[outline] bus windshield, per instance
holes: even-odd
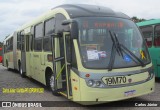
[[[105,69],[110,67],[111,65],[113,69],[114,68],[122,68],[140,66],[143,64],[145,65],[149,63],[150,63],[150,59],[148,51],[146,47],[146,45],[137,27],[131,20],[119,18],[107,17],[83,17],[81,18],[77,18],[77,20],[79,28],[79,44],[82,63],[85,68],[101,69]]]

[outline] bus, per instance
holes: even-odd
[[[2,54],[3,56],[3,52],[1,51],[3,51],[1,47],[0,49],[0,63],[2,63],[3,59]]]
[[[76,5],[69,4],[58,6],[50,10],[41,16],[17,29],[16,31],[4,40],[5,53],[4,54],[4,66],[8,68],[17,69],[22,77],[26,76],[34,79],[49,87],[54,95],[60,95],[64,96],[68,99],[81,104],[87,105],[96,104],[132,98],[151,93],[154,91],[155,78],[154,77],[152,63],[144,40],[135,23],[126,15],[120,12],[116,12],[106,7],[90,5]]]
[[[137,23],[138,27],[139,26],[142,33],[145,39],[146,43],[148,47],[149,52],[151,57],[154,69],[155,76],[159,78],[160,76],[160,53],[159,55],[160,47],[160,19],[151,19],[153,20],[149,20]]]
[[[16,64],[14,64],[13,57],[14,57],[13,54],[14,53],[13,48],[13,42],[14,44],[13,39],[13,34],[10,35],[6,38],[4,39],[3,44],[3,66],[7,67],[7,69],[17,69],[15,68]],[[14,48],[15,50],[15,47]],[[14,59],[15,61],[15,58]]]

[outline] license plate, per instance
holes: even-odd
[[[124,95],[125,97],[134,96],[136,92],[136,90],[132,90],[124,92]]]
[[[124,84],[128,81],[127,80],[126,76],[118,76],[114,77],[109,77],[105,78],[105,81],[107,85],[113,85]]]
[[[146,80],[148,77],[149,72],[148,74],[148,72],[144,72],[144,73],[135,74],[129,75],[123,75],[115,76],[105,77],[105,75],[102,79],[104,83],[108,86],[120,85],[125,84],[123,85],[128,84],[129,84],[142,81]]]

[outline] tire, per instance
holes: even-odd
[[[22,78],[25,78],[25,73],[23,72],[21,64],[19,64],[19,72]]]
[[[55,82],[54,81],[55,77],[54,79],[55,75],[52,73],[49,77],[48,79],[49,87],[52,92],[53,95],[55,96],[59,96],[60,94],[55,91],[54,84]]]
[[[6,65],[8,72],[10,70],[8,66],[8,61],[6,59]]]

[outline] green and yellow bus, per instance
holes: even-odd
[[[17,65],[15,65],[13,60],[15,60],[15,58],[13,59],[14,54],[13,56],[14,52],[13,51],[13,42],[14,44],[13,39],[13,34],[10,35],[6,38],[5,39],[3,42],[3,49],[4,47],[3,52],[3,60],[4,58],[3,62],[3,66],[6,66],[8,68],[6,69],[13,68],[11,69],[16,69],[15,66]],[[20,55],[20,51],[19,49],[19,53]],[[15,50],[15,45],[14,48]],[[18,52],[17,55],[18,57]],[[16,38],[15,36],[14,38]]]
[[[160,52],[159,54],[160,50],[160,19],[152,19],[154,20],[149,20],[137,23],[138,27],[139,26],[142,33],[144,37],[149,50],[152,61],[154,68],[155,75],[156,77],[160,77]]]
[[[62,95],[73,101],[83,104],[95,104],[126,99],[139,96],[153,92],[155,80],[151,60],[144,40],[135,23],[125,14],[117,12],[105,7],[88,5],[62,5],[52,9],[43,15],[18,29],[11,35],[5,39],[4,44],[5,49],[4,58],[4,66],[10,68],[19,70],[22,77],[30,77],[50,87],[53,95]]]

